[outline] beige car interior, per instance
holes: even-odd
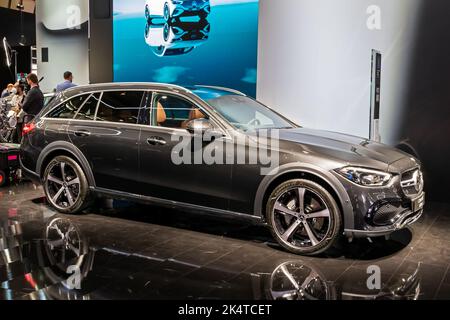
[[[184,121],[175,121],[175,119],[169,119],[166,111],[162,103],[159,100],[157,103],[157,113],[156,118],[158,126],[168,127],[175,128],[187,129],[188,123],[191,121],[201,119],[205,119],[206,117],[201,110],[193,106],[189,114],[189,118]]]
[[[158,101],[157,106],[157,122],[158,126],[163,126],[163,125],[167,120],[167,116],[163,106],[161,103],[161,102]]]

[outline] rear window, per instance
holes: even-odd
[[[47,115],[48,118],[59,119],[73,119],[78,110],[81,106],[85,100],[86,98],[90,96],[90,94],[84,94],[86,95],[81,95],[70,99],[49,112]]]
[[[104,92],[97,112],[96,121],[101,121],[136,124],[138,120],[139,111],[143,100],[144,95],[144,91],[113,91],[111,92]]]
[[[95,119],[95,115],[100,96],[100,93],[96,93],[91,95],[89,99],[84,103],[78,112],[75,118],[77,120],[85,120],[92,121]]]

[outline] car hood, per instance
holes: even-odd
[[[392,147],[378,143],[359,137],[332,132],[302,128],[291,129],[280,130],[280,142],[288,142],[302,145],[306,149],[318,152],[323,155],[342,161],[349,164],[353,164],[362,166],[367,165],[372,165],[378,161],[380,169],[387,170],[393,164],[406,157],[410,157],[405,153]]]

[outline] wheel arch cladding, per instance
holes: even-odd
[[[354,227],[354,210],[347,192],[338,179],[331,174],[313,166],[304,165],[300,166],[292,165],[281,166],[276,175],[270,176],[266,176],[261,183],[257,192],[254,206],[255,210],[254,214],[261,217],[265,221],[266,208],[269,197],[275,188],[283,182],[294,179],[306,179],[317,183],[326,189],[333,197],[336,201],[341,212],[345,229]]]
[[[45,168],[51,160],[58,156],[67,156],[73,159],[78,162],[85,174],[89,184],[89,186],[94,187],[96,186],[94,176],[88,161],[80,150],[75,146],[67,142],[62,141],[58,141],[50,144],[45,148],[42,151],[38,159],[37,164],[36,173],[42,178]]]

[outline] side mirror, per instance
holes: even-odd
[[[196,119],[189,122],[188,121],[187,127],[186,127],[189,132],[193,134],[196,133],[200,133],[204,134],[208,131],[212,131],[213,127],[210,121],[206,119]]]

